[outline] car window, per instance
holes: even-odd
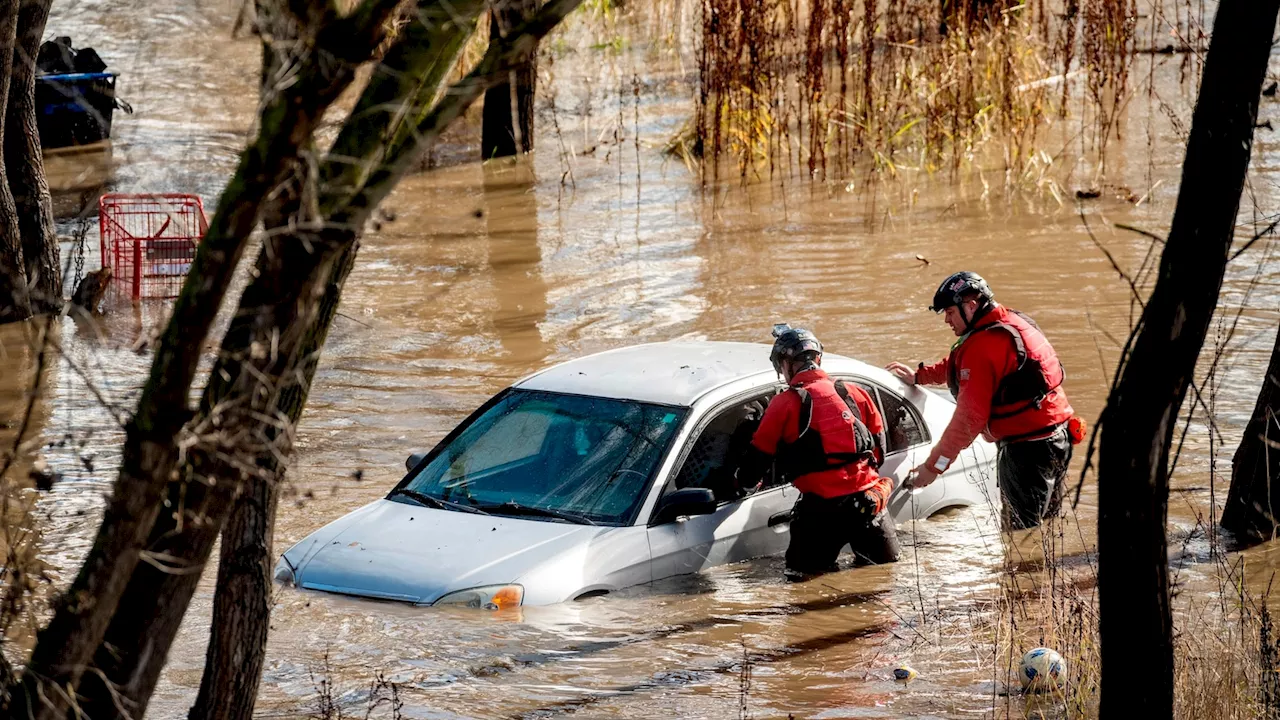
[[[445,478],[451,480],[535,456],[540,452],[555,416],[548,408],[531,407],[497,417],[488,430],[477,437],[468,452],[459,454],[451,459]],[[581,442],[583,428],[575,427],[576,433],[575,441]]]
[[[772,390],[742,401],[738,401],[715,412],[710,422],[705,425],[691,445],[678,472],[664,489],[664,493],[688,487],[705,487],[711,489],[720,503],[736,499],[734,475],[739,461],[746,449],[774,392]],[[771,469],[764,479],[764,487],[773,487],[781,482],[780,475]]]
[[[490,404],[433,450],[420,470],[410,476],[390,497],[405,500],[403,490],[452,503],[482,508],[491,513],[535,517],[553,511],[600,524],[626,524],[631,521],[652,482],[653,475],[688,410],[680,408],[621,400],[514,389]]]
[[[928,442],[929,436],[918,415],[906,400],[892,391],[880,387],[862,384],[876,400],[885,424],[886,454],[905,450],[916,445]]]

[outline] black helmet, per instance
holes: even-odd
[[[770,360],[776,372],[782,373],[781,364],[783,360],[796,358],[807,352],[822,353],[822,344],[811,331],[801,328],[792,328],[788,323],[775,324],[772,333],[775,339],[770,356]]]
[[[984,279],[976,273],[968,271],[961,271],[948,276],[942,283],[934,295],[930,309],[935,312],[941,312],[948,307],[958,306],[967,295],[976,294],[988,301],[993,300],[993,293]]]

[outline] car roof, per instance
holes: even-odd
[[[760,376],[761,380],[777,377],[769,361],[770,346],[752,343],[707,341],[672,341],[631,346],[602,352],[556,365],[518,382],[516,388],[650,402],[671,405],[690,406],[703,395],[727,384],[753,376]],[[862,362],[831,353],[823,353],[823,367],[830,372],[868,376],[876,375],[876,369]]]

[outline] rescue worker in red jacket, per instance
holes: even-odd
[[[876,470],[883,458],[883,421],[871,397],[858,386],[833,380],[821,369],[822,345],[810,331],[777,324],[770,361],[790,386],[771,400],[738,469],[738,483],[743,488],[755,487],[776,460],[780,472],[802,492],[792,512],[786,563],[788,579],[797,579],[837,569],[837,556],[846,544],[851,546],[858,564],[879,564],[897,561],[900,552],[895,526],[884,510],[892,488],[892,479],[878,476]]]
[[[957,339],[948,357],[931,365],[920,363],[916,369],[895,361],[885,368],[908,384],[947,384],[958,405],[950,423],[926,461],[912,471],[909,480],[913,488],[930,485],[980,433],[998,444],[997,481],[1003,498],[1004,516],[1012,529],[1032,528],[1058,512],[1078,427],[1063,387],[1065,372],[1053,348],[1032,318],[996,303],[987,282],[974,272],[958,272],[946,278],[935,294],[930,309],[942,313]]]

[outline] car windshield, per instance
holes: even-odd
[[[532,391],[512,390],[502,395],[432,451],[425,464],[389,497],[407,502],[442,501],[490,513],[587,524],[628,524],[642,501],[658,465],[686,413],[685,409],[630,401]]]

